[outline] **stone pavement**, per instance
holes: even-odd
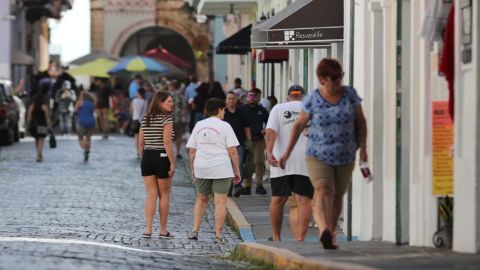
[[[33,141],[28,138],[10,147],[1,147],[0,153],[0,269],[148,269],[153,268],[174,269],[243,269],[251,266],[243,263],[231,262],[222,258],[232,250],[240,239],[229,229],[225,228],[226,245],[214,244],[213,210],[210,205],[202,226],[199,241],[191,241],[186,238],[191,229],[195,193],[183,160],[178,160],[171,198],[170,218],[168,224],[169,229],[176,237],[170,240],[159,239],[156,235],[150,240],[141,237],[144,227],[143,203],[144,199],[144,186],[131,138],[118,136],[105,140],[94,138],[90,161],[85,164],[75,137],[59,137],[57,149],[44,148],[44,163],[36,163]],[[153,231],[158,235],[158,213]]]
[[[268,210],[271,193],[268,183],[263,184],[268,191],[268,195],[259,195],[241,196],[237,198],[230,198],[228,202],[230,217],[237,225],[245,242],[238,245],[237,251],[248,257],[255,258],[274,265],[279,269],[390,269],[394,270],[405,269],[479,269],[480,263],[480,254],[460,254],[447,249],[426,248],[406,246],[400,246],[390,243],[378,241],[359,241],[347,242],[344,236],[337,237],[337,242],[340,250],[324,250],[318,240],[318,233],[316,229],[310,228],[305,242],[299,242],[293,241],[288,222],[287,212],[285,210],[284,222],[282,233],[282,242],[271,242],[266,240],[271,236],[271,228]]]

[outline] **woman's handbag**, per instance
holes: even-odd
[[[53,131],[50,135],[49,140],[49,145],[51,149],[56,148],[57,144],[55,136],[53,133]]]

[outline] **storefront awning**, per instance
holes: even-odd
[[[226,39],[222,41],[217,45],[216,52],[218,54],[246,54],[251,51],[251,46],[250,41],[252,25],[250,24],[237,32]]]
[[[321,47],[330,46],[331,43],[342,42],[344,34],[344,1],[336,0],[297,0],[266,21],[252,28],[251,44],[252,48],[296,48]]]
[[[222,16],[227,15],[232,13],[247,14],[252,12],[256,10],[257,6],[257,0],[199,0],[197,8],[197,13],[200,14],[209,15]]]
[[[260,63],[282,63],[280,62],[288,61],[289,57],[289,51],[286,49],[265,49],[267,50],[263,50],[259,53],[258,58]]]

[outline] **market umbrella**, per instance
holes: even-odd
[[[106,58],[98,58],[98,59],[88,62],[85,63],[77,67],[69,69],[68,73],[69,73],[74,76],[77,75],[82,75],[94,77],[109,78],[110,76],[108,73],[109,70],[117,64],[117,62]]]
[[[149,50],[144,53],[144,55],[149,57],[156,58],[174,65],[180,68],[191,68],[192,66],[191,64],[187,62],[175,55],[169,52],[167,49],[163,48],[155,48]]]
[[[130,75],[133,73],[144,74],[160,74],[169,75],[173,74],[177,72],[177,70],[182,71],[172,65],[165,62],[154,59],[149,57],[141,56],[128,56],[120,59],[119,63],[112,68],[108,72],[109,74]]]
[[[105,58],[110,60],[114,60],[114,61],[118,60],[118,58],[104,51],[93,51],[93,52],[73,60],[68,63],[71,65],[81,65],[86,63],[91,62],[99,58]]]

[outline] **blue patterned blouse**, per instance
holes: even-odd
[[[344,86],[344,92],[339,102],[335,105],[331,104],[321,96],[318,89],[310,93],[304,100],[302,110],[310,114],[311,123],[308,132],[308,138],[306,155],[311,156],[333,166],[349,164],[354,161],[357,148],[357,144],[355,132],[355,111],[354,107],[361,105],[361,99],[354,88],[348,86]]]

